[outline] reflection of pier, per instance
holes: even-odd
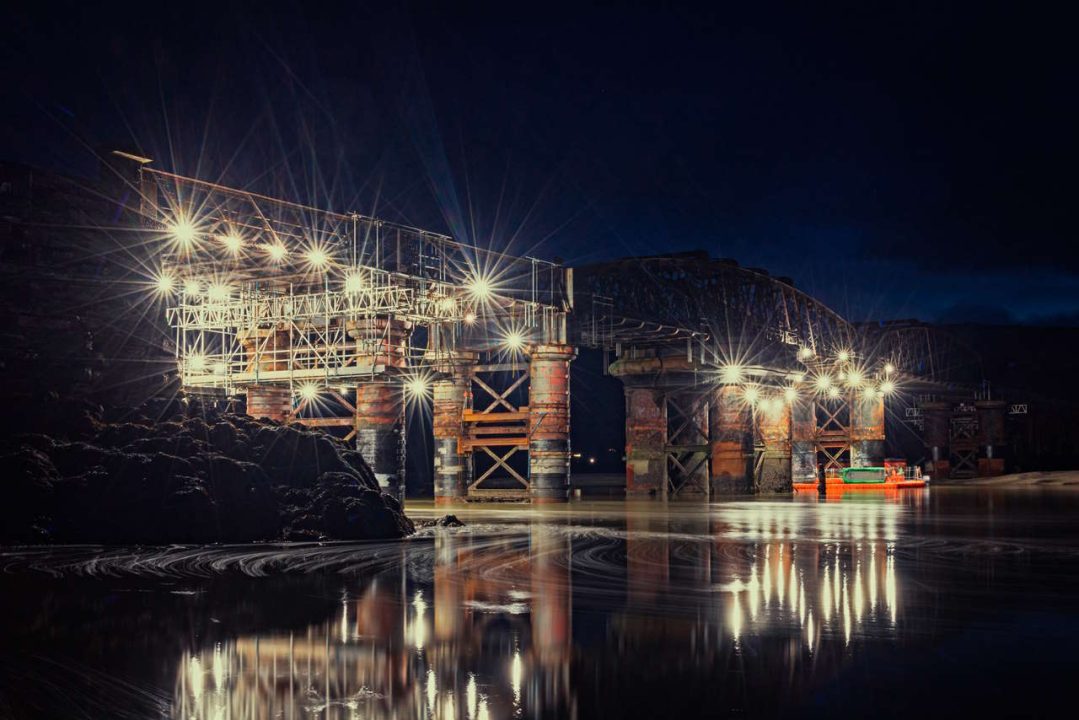
[[[442,534],[435,538],[433,576],[425,583],[387,572],[365,583],[355,596],[344,597],[337,616],[294,633],[250,636],[184,655],[178,675],[174,718],[394,718],[398,717],[484,719],[522,716],[524,706],[552,716],[566,717],[575,703],[569,677],[571,633],[570,615],[569,540],[558,528],[536,523],[527,538],[477,539],[467,535]],[[503,572],[488,573],[493,557]]]
[[[639,688],[692,683],[694,673],[703,674],[689,695],[700,702],[702,693],[718,708],[769,713],[769,707],[749,707],[750,698],[773,698],[774,703],[806,692],[852,660],[866,641],[898,642],[904,598],[896,566],[895,548],[901,514],[926,499],[923,493],[895,499],[861,498],[862,502],[813,502],[811,513],[805,503],[746,504],[707,513],[627,513],[626,604],[611,620],[612,644],[619,648],[618,656],[609,658],[606,665],[583,669],[618,677],[611,691],[625,697],[624,704],[632,706]],[[671,717],[699,711],[681,706],[678,692],[671,695]],[[680,657],[667,657],[669,648],[684,648]],[[582,714],[594,710],[582,699]]]

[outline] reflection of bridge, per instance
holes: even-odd
[[[182,384],[190,390],[245,395],[248,414],[325,428],[356,442],[386,489],[401,493],[406,401],[434,399],[435,495],[441,501],[491,495],[530,497],[535,503],[565,500],[569,473],[569,368],[579,346],[602,350],[625,387],[627,491],[668,497],[785,490],[831,466],[879,464],[883,460],[886,398],[908,386],[939,387],[948,364],[926,335],[861,331],[784,279],[698,254],[631,259],[579,268],[467,246],[448,237],[359,215],[330,212],[141,167],[141,213],[153,230],[150,242],[160,249],[155,285],[167,304]],[[980,444],[990,448],[1001,440],[990,433]],[[985,408],[986,415],[1003,415],[1000,404]]]
[[[337,616],[300,632],[246,637],[195,653],[185,653],[178,671],[174,718],[362,717],[373,718],[425,717],[470,720],[522,717],[524,706],[543,708],[545,717],[569,717],[573,699],[569,679],[571,610],[568,536],[537,524],[522,536],[482,540],[445,534],[435,537],[433,577],[414,580],[403,555],[401,569],[361,580],[357,591],[344,598]]]
[[[853,662],[869,640],[897,641],[900,625],[918,622],[907,611],[919,601],[917,587],[904,587],[896,565],[895,542],[928,498],[921,492],[888,502],[734,503],[717,512],[689,506],[621,505],[613,516],[595,507],[585,516],[534,514],[526,527],[501,526],[493,533],[447,531],[400,548],[399,564],[350,580],[335,616],[292,632],[262,632],[184,654],[176,675],[174,718],[408,717],[473,719],[526,717],[590,717],[632,707],[633,695],[662,686],[702,682],[724,696],[720,707],[746,706],[748,695],[774,698],[780,690],[793,693]],[[650,698],[642,708],[679,702],[675,695]],[[475,521],[499,519],[480,510]],[[736,672],[739,682],[723,681]]]

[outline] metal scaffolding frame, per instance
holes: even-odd
[[[514,398],[527,391],[531,376],[529,362],[493,362],[475,366],[470,376],[472,407],[466,409],[463,416],[464,431],[460,444],[463,453],[472,453],[474,477],[469,479],[468,492],[471,497],[527,497],[531,487],[528,469],[522,471],[511,462],[521,454],[527,455],[529,443],[529,406],[517,402]],[[489,461],[485,463],[478,462],[481,458]]]
[[[258,384],[331,386],[347,382],[384,380],[437,367],[458,347],[491,348],[513,333],[523,342],[564,341],[571,290],[566,270],[556,263],[487,250],[459,242],[447,236],[352,213],[336,213],[145,167],[141,169],[142,213],[161,243],[162,273],[167,273],[172,290],[165,317],[175,334],[175,353],[185,388],[233,391]],[[394,324],[422,330],[427,347],[414,346],[409,332],[398,347],[391,335]],[[382,319],[381,335],[370,330]],[[395,357],[384,356],[391,345]]]

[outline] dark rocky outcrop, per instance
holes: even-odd
[[[0,444],[3,531],[0,540],[7,542],[181,543],[230,542],[282,539],[362,539],[403,537],[415,530],[395,498],[382,493],[363,456],[328,435],[296,425],[282,425],[215,410],[193,400],[156,401],[135,411],[107,410],[84,403],[64,403],[52,397],[24,415],[25,427],[34,431],[8,435]]]
[[[416,525],[417,529],[430,527],[447,528],[451,527],[453,528],[464,527],[465,523],[460,520],[453,514],[448,514],[441,517],[417,522]]]

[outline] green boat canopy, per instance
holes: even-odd
[[[842,470],[842,479],[844,483],[856,483],[860,484],[873,483],[883,484],[886,480],[886,469],[883,467],[850,467]]]

